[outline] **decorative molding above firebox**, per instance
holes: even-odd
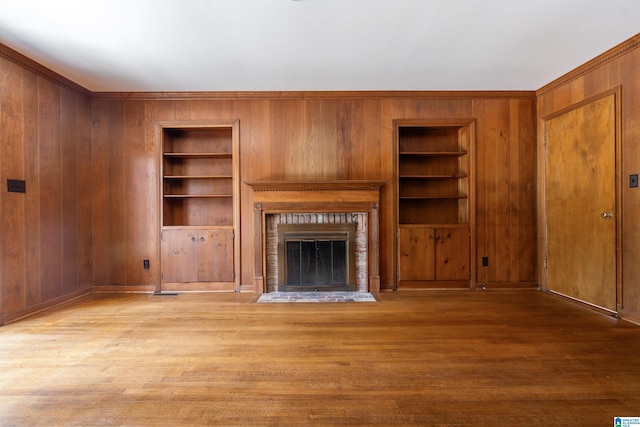
[[[383,181],[355,180],[337,180],[335,181],[261,181],[245,182],[255,191],[344,191],[378,191],[387,182]]]
[[[379,261],[379,211],[380,189],[387,181],[344,180],[326,181],[271,181],[244,182],[251,187],[254,210],[254,290],[261,293],[267,291],[265,272],[265,245],[266,241],[265,230],[265,215],[277,213],[323,212],[346,213],[362,212],[368,214],[368,292],[378,292],[380,288]]]

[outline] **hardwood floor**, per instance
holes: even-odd
[[[94,295],[0,328],[0,426],[221,425],[289,425],[566,426],[613,426],[613,416],[640,416],[640,327],[615,319],[567,301],[535,291],[490,291],[417,292],[379,293],[377,303],[299,304],[255,304],[256,294],[184,294],[174,297],[138,294]]]

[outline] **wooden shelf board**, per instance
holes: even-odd
[[[463,199],[467,198],[467,195],[452,195],[450,196],[399,196],[399,199],[404,200],[428,200],[449,199]]]
[[[177,180],[182,179],[232,179],[232,175],[169,175],[162,178],[167,179],[173,179]]]
[[[231,198],[234,196],[230,195],[226,195],[208,194],[199,195],[189,194],[165,194],[163,197],[166,199],[171,199],[194,198]]]
[[[414,156],[437,157],[458,157],[466,155],[468,153],[465,151],[428,151],[430,152],[422,151],[402,151],[398,153],[402,156]]]
[[[449,175],[443,174],[440,174],[436,175],[399,175],[399,178],[418,179],[461,179],[469,177],[465,174]]]
[[[403,223],[401,222],[397,225],[401,228],[468,228],[470,224],[466,223]]]
[[[173,224],[169,225],[166,224],[162,226],[162,230],[174,230],[178,229],[193,230],[208,230],[225,229],[230,230],[228,229],[233,229],[233,225],[229,224],[229,225],[186,225]]]
[[[228,153],[195,153],[191,152],[187,153],[173,152],[162,153],[164,157],[183,158],[232,158],[232,154]]]

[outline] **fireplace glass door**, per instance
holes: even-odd
[[[346,240],[301,240],[286,241],[286,287],[306,287],[313,289],[324,287],[348,287]]]

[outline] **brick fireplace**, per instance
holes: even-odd
[[[265,251],[267,291],[306,290],[336,290],[367,291],[368,251],[368,214],[364,212],[330,213],[286,213],[266,214],[265,219]],[[313,245],[318,242],[325,248],[324,252],[332,252],[332,259],[326,260],[330,254],[326,253],[325,257],[319,255],[315,257],[320,260],[325,259],[327,264],[339,263],[339,272],[344,272],[345,283],[334,282],[321,275],[316,287],[308,280],[298,280],[305,283],[297,284],[295,278],[288,277],[289,267],[297,261],[294,257],[289,257],[291,250]],[[332,242],[338,243],[342,251],[333,250]],[[313,268],[314,273],[319,274],[320,268]],[[302,269],[299,273],[304,274]]]
[[[275,181],[246,182],[252,189],[254,212],[254,288],[256,292],[269,292],[283,289],[285,284],[282,271],[282,255],[278,256],[278,226],[291,227],[292,224],[299,224],[295,228],[297,233],[304,232],[304,224],[316,224],[309,229],[317,228],[317,224],[351,224],[354,230],[352,248],[353,254],[352,289],[362,292],[377,292],[380,288],[379,263],[378,218],[380,190],[385,181],[359,181],[344,181],[301,182]]]

